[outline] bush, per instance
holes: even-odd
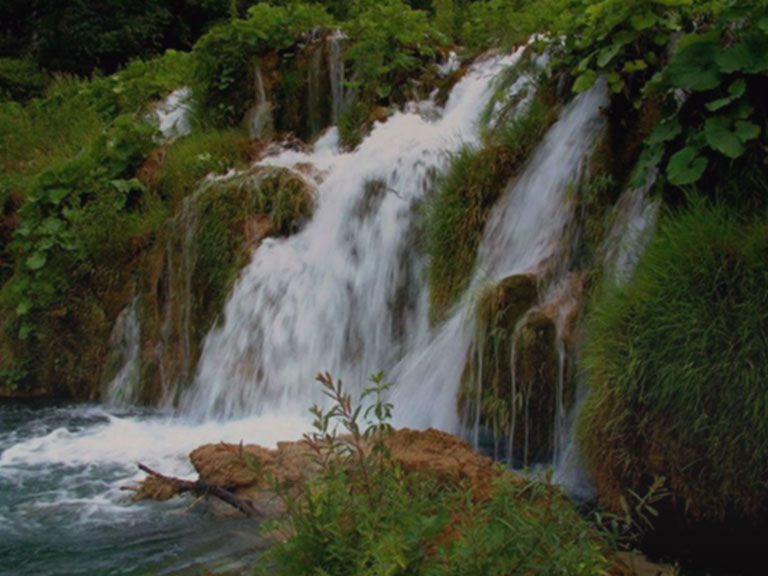
[[[763,217],[745,221],[723,206],[708,206],[697,200],[687,212],[669,216],[641,259],[635,277],[627,286],[607,288],[595,301],[587,321],[587,344],[583,360],[591,394],[580,417],[579,432],[596,480],[606,501],[617,508],[619,493],[629,488],[639,493],[656,474],[669,477],[669,487],[680,497],[680,509],[695,517],[721,518],[730,512],[753,517],[764,511],[768,496],[765,480],[768,470],[768,295],[765,288],[768,277],[768,220]]]
[[[243,165],[246,160],[246,136],[238,131],[232,130],[201,130],[184,137],[176,139],[167,146],[162,154],[156,173],[147,175],[162,197],[172,206],[177,206],[182,199],[193,192],[199,181],[209,174],[222,174],[229,169]]]
[[[29,60],[5,58],[0,58],[0,100],[7,98],[18,100],[23,100],[42,95],[50,80],[49,76],[38,68],[35,63]]]
[[[199,40],[194,49],[194,62],[193,91],[200,118],[217,127],[233,126],[240,122],[249,106],[256,102],[254,68],[260,57],[267,53],[277,53],[288,48],[299,41],[302,34],[309,32],[316,27],[329,27],[334,22],[323,7],[315,4],[293,3],[286,6],[277,6],[261,3],[250,8],[246,19],[235,19],[228,23],[217,26]]]
[[[314,199],[311,191],[301,177],[286,169],[259,169],[212,182],[203,182],[200,189],[190,201],[196,228],[192,230],[195,249],[194,271],[190,271],[192,278],[194,305],[193,311],[194,325],[200,343],[215,318],[222,310],[239,272],[248,261],[255,243],[267,234],[286,235],[297,231],[310,215],[314,206]],[[184,236],[191,232],[185,229]]]
[[[109,321],[119,312],[116,295],[125,291],[131,263],[165,215],[163,207],[155,196],[132,176],[154,143],[155,127],[137,121],[132,116],[122,116],[87,149],[73,160],[57,164],[32,179],[18,212],[19,222],[9,248],[13,263],[13,274],[4,285],[0,294],[0,303],[7,312],[4,329],[9,332],[21,362],[36,357],[35,374],[39,385],[65,395],[88,396],[93,393],[92,380],[98,377],[100,352],[108,340]],[[107,294],[113,297],[102,301]]]
[[[291,537],[273,547],[260,565],[265,574],[275,563],[277,575],[332,574],[336,576],[372,574],[442,576],[454,575],[471,576],[526,574],[568,574],[590,576],[606,570],[605,543],[592,524],[581,518],[562,493],[551,485],[523,480],[500,473],[487,495],[479,495],[457,482],[433,476],[427,471],[405,473],[387,450],[392,406],[382,399],[388,388],[381,374],[372,377],[374,386],[362,396],[374,398],[367,406],[355,407],[340,385],[327,374],[320,377],[335,405],[327,412],[314,408],[317,432],[308,438],[321,470],[298,500],[288,500]],[[347,435],[339,438],[334,429],[338,423]]]

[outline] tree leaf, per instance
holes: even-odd
[[[713,149],[730,158],[738,158],[744,153],[745,147],[742,141],[737,134],[730,118],[723,116],[716,116],[706,120],[704,128],[704,134],[707,144]]]
[[[59,205],[69,194],[70,190],[66,188],[55,188],[47,191],[48,200],[55,205]]]
[[[586,91],[594,85],[597,79],[597,73],[593,70],[588,70],[578,76],[575,82],[573,87],[573,91],[577,93],[581,93]]]
[[[762,73],[768,70],[768,37],[761,35],[750,35],[718,54],[716,60],[720,70],[726,73],[744,72],[756,74]]]
[[[26,262],[26,266],[28,269],[33,271],[41,269],[46,264],[47,260],[47,252],[36,252],[27,258]]]
[[[694,42],[679,51],[667,67],[666,74],[669,81],[673,86],[694,91],[704,91],[713,89],[720,85],[721,77],[719,69],[715,59],[720,50],[714,41],[703,40],[699,42]]]
[[[701,178],[708,164],[708,160],[704,157],[699,155],[699,150],[691,146],[687,146],[676,153],[671,157],[667,167],[667,174],[670,183],[679,186],[693,184]]]
[[[663,121],[656,125],[647,140],[648,144],[656,144],[665,142],[675,139],[682,131],[682,125],[677,117],[672,117]]]
[[[758,125],[748,121],[744,121],[740,120],[735,123],[735,131],[740,140],[745,143],[757,138],[760,134],[760,128]]]
[[[729,95],[723,98],[710,102],[706,104],[707,109],[714,112],[723,108],[744,95],[746,91],[746,81],[743,79],[738,79],[731,84],[729,88]]]
[[[645,70],[648,68],[648,64],[642,59],[636,59],[638,60],[628,61],[624,66],[623,71],[625,72],[632,73]]]
[[[597,63],[598,67],[603,68],[607,66],[615,57],[621,50],[625,44],[619,43],[613,43],[613,44],[605,48],[598,53],[597,59]]]
[[[630,21],[633,28],[639,31],[643,31],[652,28],[656,24],[657,20],[657,16],[652,12],[649,11],[642,14],[636,14],[631,17]]]
[[[23,316],[27,314],[32,307],[32,303],[28,298],[24,298],[16,307],[16,314],[19,316]]]

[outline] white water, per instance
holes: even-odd
[[[137,302],[135,298],[131,305],[122,311],[118,317],[110,339],[110,344],[113,351],[113,356],[120,366],[106,392],[105,401],[108,406],[127,406],[135,402],[140,375],[140,328],[137,313]]]
[[[343,48],[342,44],[345,38],[343,34],[338,31],[328,38],[329,76],[332,100],[332,124],[337,125],[343,111],[344,105],[345,93],[343,84],[345,79],[345,65],[342,58],[343,52]]]
[[[253,66],[254,84],[254,93],[256,98],[256,102],[252,108],[247,112],[246,119],[247,127],[251,138],[264,138],[270,136],[273,128],[273,124],[271,104],[267,97],[261,68],[258,62],[255,62]]]
[[[265,242],[255,253],[249,266],[244,270],[227,305],[223,326],[212,331],[205,342],[196,383],[183,400],[182,409],[202,419],[235,417],[246,414],[303,413],[313,401],[323,399],[313,375],[326,370],[343,379],[354,390],[362,390],[370,373],[391,369],[407,350],[421,350],[429,337],[426,294],[422,281],[424,262],[414,245],[415,227],[420,221],[417,205],[432,188],[435,173],[446,168],[450,153],[465,143],[477,142],[477,118],[491,96],[494,75],[520,58],[520,52],[509,58],[492,57],[475,66],[455,88],[440,119],[432,123],[416,113],[397,113],[385,123],[377,124],[368,138],[354,152],[342,153],[321,143],[311,155],[288,151],[263,163],[286,166],[311,163],[323,177],[317,184],[318,205],[313,219],[302,232],[290,238]],[[366,184],[375,181],[380,184],[373,190]]]
[[[369,374],[385,369],[393,382],[396,424],[459,431],[456,395],[474,333],[473,294],[481,286],[510,275],[554,268],[572,212],[567,190],[579,177],[592,140],[602,126],[599,110],[606,98],[600,87],[581,96],[569,105],[492,213],[482,240],[473,285],[444,325],[429,327],[424,257],[416,241],[422,219],[418,207],[432,190],[435,176],[447,168],[451,154],[463,145],[478,143],[478,118],[493,94],[493,77],[520,58],[520,53],[506,57],[491,57],[475,65],[455,87],[441,116],[430,120],[414,111],[397,113],[376,127],[356,151],[343,153],[337,149],[335,129],[319,140],[310,154],[286,150],[262,163],[292,168],[312,163],[318,201],[315,216],[300,233],[286,239],[264,241],[242,274],[226,307],[224,323],[208,335],[194,386],[182,397],[180,416],[113,414],[98,408],[81,408],[82,414],[65,414],[57,425],[0,438],[0,479],[21,488],[32,476],[50,486],[18,511],[23,517],[44,515],[57,507],[73,507],[82,521],[113,522],[121,515],[148,513],[122,502],[117,488],[138,478],[136,463],[142,461],[169,474],[186,475],[192,472],[186,454],[196,446],[208,442],[244,440],[268,445],[297,437],[308,428],[307,407],[322,397],[313,375],[325,369],[344,379],[350,389],[360,392]],[[11,514],[0,513],[0,526],[24,520]],[[87,425],[76,424],[78,417],[90,421]]]
[[[469,290],[453,315],[431,339],[426,346],[411,353],[397,366],[392,375],[399,384],[394,397],[398,421],[403,424],[422,427],[433,426],[452,431],[459,430],[460,424],[455,405],[460,379],[470,345],[475,334],[474,295],[484,285],[493,284],[511,275],[529,273],[541,274],[555,260],[571,216],[572,208],[567,198],[569,184],[577,182],[590,152],[592,142],[604,125],[599,110],[607,102],[604,90],[598,87],[579,97],[563,111],[561,118],[549,132],[520,177],[510,187],[493,211],[485,230],[479,251],[477,270]]]
[[[649,198],[649,192],[655,180],[655,174],[644,188],[624,190],[613,209],[612,224],[598,251],[601,257],[601,262],[607,281],[619,285],[624,284],[630,280],[634,272],[638,261],[655,227],[658,215],[659,202]],[[564,439],[564,451],[555,461],[553,480],[564,487],[573,497],[586,500],[594,495],[594,490],[582,455],[580,446],[573,434],[573,426],[588,392],[579,380],[575,405],[563,428],[569,432]]]
[[[318,211],[303,232],[290,238],[265,242],[243,273],[226,308],[224,325],[208,334],[195,385],[183,399],[182,410],[203,420],[232,418],[246,414],[302,413],[311,402],[323,400],[313,375],[326,370],[343,379],[353,391],[361,391],[369,374],[384,369],[396,383],[394,398],[398,423],[416,427],[435,426],[456,432],[459,425],[454,399],[473,333],[470,295],[441,329],[431,332],[427,320],[427,296],[421,280],[425,263],[411,240],[419,218],[415,208],[431,189],[435,173],[446,168],[449,155],[463,143],[477,142],[477,118],[491,97],[493,76],[519,58],[493,58],[476,65],[455,89],[441,118],[431,123],[415,113],[399,113],[377,127],[355,152],[341,153],[325,147],[309,155],[288,151],[264,162],[285,166],[311,163],[325,178],[318,184]],[[568,185],[578,180],[592,140],[603,124],[598,110],[606,102],[603,90],[598,88],[576,99],[546,137],[526,169],[492,214],[479,253],[479,269],[473,285],[522,272],[539,272],[555,254],[572,211],[566,199]],[[375,180],[385,183],[379,193],[366,195],[366,183]]]
[[[161,103],[155,108],[155,115],[157,119],[159,128],[165,138],[170,138],[184,136],[190,132],[189,115],[189,108],[190,90],[186,86],[173,92]]]

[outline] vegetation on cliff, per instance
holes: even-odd
[[[457,153],[424,208],[427,275],[434,323],[442,320],[468,288],[484,224],[492,208],[555,118],[559,104],[603,79],[611,95],[610,126],[584,183],[575,183],[569,199],[583,215],[568,264],[573,291],[592,290],[584,325],[584,378],[591,395],[580,418],[580,436],[604,502],[618,511],[628,488],[642,494],[662,474],[677,498],[675,512],[691,518],[758,517],[765,514],[768,432],[765,427],[768,305],[766,298],[767,204],[768,1],[764,0],[510,0],[218,1],[175,1],[149,3],[9,2],[0,9],[0,386],[4,392],[95,398],[100,392],[110,332],[121,310],[138,301],[147,402],[160,390],[158,364],[187,362],[163,373],[171,379],[188,377],[204,335],[216,319],[249,252],[266,234],[293,234],[310,214],[313,201],[300,175],[281,170],[256,174],[245,169],[276,133],[311,140],[329,123],[337,121],[343,145],[353,147],[390,109],[438,90],[437,101],[462,71],[443,77],[437,66],[452,48],[466,61],[491,48],[510,48],[541,32],[548,63],[518,98],[503,99],[520,77],[519,68],[504,79],[484,116],[481,143]],[[360,558],[382,570],[419,565],[435,574],[489,572],[532,559],[558,566],[599,566],[593,540],[558,495],[498,482],[484,499],[468,499],[460,486],[408,481],[385,456],[377,456],[380,507],[369,508],[370,486],[330,469],[297,511],[296,538],[275,553],[288,573],[299,573],[308,562],[339,574],[337,561],[350,570]],[[557,377],[553,316],[532,314],[519,324],[540,296],[533,279],[517,277],[476,294],[480,339],[487,347],[467,363],[466,385],[475,361],[487,373],[460,392],[460,408],[479,412],[478,423],[499,434],[522,436],[515,410],[530,405],[544,423],[531,429],[533,450],[550,457],[553,382]],[[633,276],[620,287],[600,275],[599,248],[618,190],[648,185],[664,205],[662,222]],[[157,101],[187,86],[190,132],[163,138],[153,117]],[[527,535],[552,524],[553,554],[537,554],[533,542],[516,537],[520,556],[499,558],[481,542],[506,542],[516,521],[515,533]],[[310,66],[327,73],[333,59],[348,70],[337,110],[317,95],[328,87],[311,79]],[[459,508],[479,518],[449,537],[447,509]],[[270,130],[247,132],[266,110]],[[569,320],[569,345],[578,340],[577,312]],[[506,385],[520,373],[525,394]],[[576,542],[572,561],[563,542]],[[390,539],[373,538],[383,525]],[[521,356],[538,360],[518,368]]]

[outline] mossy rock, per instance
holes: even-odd
[[[526,464],[533,462],[551,461],[553,450],[553,435],[556,406],[559,363],[557,347],[557,329],[554,319],[540,311],[535,311],[527,316],[517,338],[515,354],[516,386],[519,397],[513,451],[516,461]]]
[[[511,385],[511,347],[514,340],[518,322],[538,300],[538,282],[536,276],[529,274],[508,276],[497,284],[487,287],[481,294],[475,307],[477,330],[475,345],[469,355],[462,378],[462,383],[459,399],[459,410],[467,415],[468,424],[473,424],[477,415],[478,383],[482,387],[480,399],[479,424],[492,437],[496,446],[508,437],[512,413],[514,409]]]
[[[154,248],[146,253],[140,272],[138,313],[142,332],[141,377],[138,402],[150,403],[163,396],[174,398],[193,377],[205,337],[222,313],[236,278],[262,240],[268,236],[283,236],[296,232],[310,216],[314,207],[314,190],[300,174],[286,168],[256,167],[227,177],[217,177],[202,182],[195,193],[186,199],[179,213],[166,224],[164,232]]]
[[[477,303],[476,312],[478,323],[486,329],[502,328],[513,331],[518,321],[523,315],[538,299],[538,288],[536,275],[528,274],[520,274],[507,277],[497,284],[485,290]]]
[[[624,287],[609,286],[596,298],[586,324],[587,336],[584,363],[590,394],[577,428],[594,478],[605,503],[619,511],[622,497],[629,489],[643,495],[655,476],[664,476],[675,497],[673,512],[690,520],[755,519],[764,517],[768,503],[768,298],[768,219],[738,216],[729,209],[696,201],[685,212],[667,217],[641,259],[633,280]]]

